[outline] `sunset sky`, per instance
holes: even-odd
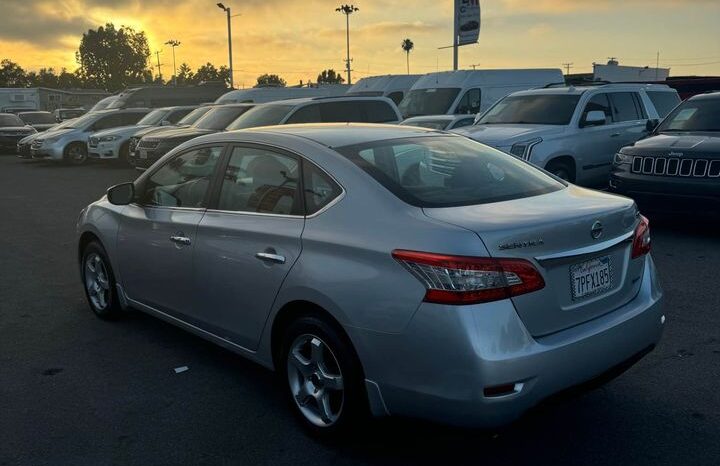
[[[592,62],[605,62],[611,55],[619,58],[622,65],[655,66],[656,52],[660,51],[660,65],[672,67],[671,75],[720,75],[720,0],[482,0],[482,28],[479,44],[461,47],[460,68],[543,67],[560,68],[563,62],[574,62],[572,72],[590,72]],[[170,38],[183,42],[176,50],[178,65],[185,60],[193,69],[208,61],[219,66],[227,63],[226,15],[209,0],[0,0],[0,58],[10,58],[29,70],[48,67],[76,69],[74,54],[83,32],[107,22],[132,26],[147,33],[152,51],[162,50],[163,73],[167,78],[173,73],[171,48],[161,45]],[[233,37],[235,78],[236,87],[251,86],[260,73],[278,73],[291,84],[314,78],[324,68],[342,69],[345,50],[345,18],[334,10],[341,2],[324,1],[226,0],[233,10]],[[452,42],[452,0],[356,0],[360,11],[351,16],[351,51],[356,78],[369,75],[405,72],[405,59],[399,43],[406,37],[413,39],[416,49],[411,55],[411,72],[424,73],[452,67],[452,50],[437,50]]]

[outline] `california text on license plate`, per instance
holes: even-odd
[[[605,256],[570,266],[571,283],[573,299],[581,298],[585,296],[599,293],[610,289],[611,285],[611,275],[610,260],[608,256]]]

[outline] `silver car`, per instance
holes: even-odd
[[[209,135],[186,142],[166,155],[135,181],[109,188],[108,195],[85,208],[78,219],[79,263],[89,305],[100,318],[116,317],[129,307],[147,312],[278,371],[302,423],[319,433],[335,433],[353,425],[366,414],[411,416],[465,426],[493,426],[510,422],[548,396],[627,366],[654,347],[663,332],[662,294],[651,256],[649,226],[630,199],[566,184],[521,160],[461,136],[413,127],[353,124],[275,126]]]

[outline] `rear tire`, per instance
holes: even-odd
[[[80,165],[86,162],[88,157],[87,147],[84,143],[75,142],[68,145],[65,149],[63,155],[63,160],[67,163],[74,165]]]
[[[122,311],[117,293],[115,277],[105,250],[99,242],[91,241],[84,249],[80,266],[83,286],[90,307],[98,318],[108,320],[115,319],[121,315]]]
[[[123,162],[129,166],[134,166],[134,165],[129,156],[129,142],[125,142],[120,148],[119,153],[119,159]]]
[[[282,346],[276,359],[276,368],[282,379],[292,408],[302,424],[314,435],[325,437],[332,437],[364,423],[368,418],[369,411],[362,368],[353,348],[345,335],[322,316],[314,315],[306,315],[296,319],[286,328],[282,342]]]

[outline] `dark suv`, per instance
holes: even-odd
[[[621,149],[615,157],[610,182],[610,190],[632,197],[646,209],[683,212],[693,209],[712,209],[720,212],[720,92],[693,96],[675,108],[648,137]]]

